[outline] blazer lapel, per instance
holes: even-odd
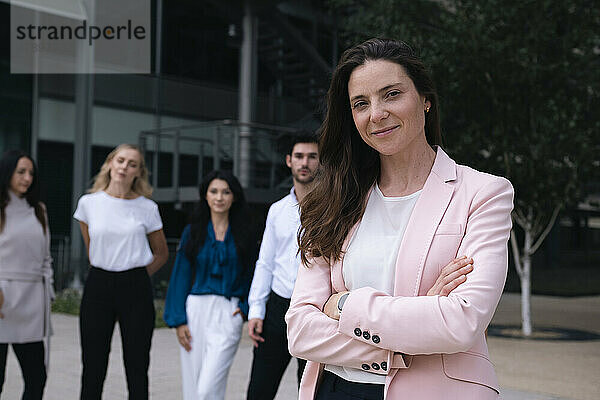
[[[438,226],[451,200],[454,189],[453,185],[446,183],[456,179],[456,165],[441,148],[437,147],[437,152],[433,167],[427,179],[410,218],[401,243],[396,264],[396,270],[394,290],[394,295],[407,296],[418,296],[426,256]]]

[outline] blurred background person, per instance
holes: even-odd
[[[0,161],[0,393],[4,383],[8,344],[11,344],[19,363],[23,375],[24,387],[22,399],[42,399],[47,376],[48,351],[50,328],[50,302],[54,295],[52,285],[53,278],[52,261],[50,254],[50,235],[45,205],[40,201],[36,167],[34,161],[25,152],[14,150],[5,153]]]
[[[319,163],[317,136],[307,133],[293,137],[286,159],[286,165],[290,168],[293,180],[293,186],[288,195],[270,206],[255,272],[252,282],[249,298],[250,308],[249,312],[248,333],[254,344],[252,368],[247,394],[247,400],[269,400],[275,397],[282,377],[292,357],[289,352],[284,316],[288,308],[300,262],[298,255],[297,235],[300,224],[299,203],[310,189]],[[298,358],[297,378],[299,384],[306,361]]]
[[[115,322],[119,321],[129,399],[148,399],[148,379],[149,355],[155,320],[152,287],[150,276],[164,265],[169,255],[157,204],[150,199],[153,190],[148,182],[148,172],[142,154],[135,145],[121,144],[110,152],[96,177],[89,193],[80,198],[74,216],[79,222],[91,266],[85,283],[80,312],[80,329],[83,366],[81,384],[81,399],[93,400],[101,398]]]
[[[188,400],[224,399],[226,390],[227,377],[241,337],[243,322],[248,316],[248,296],[257,250],[257,243],[244,194],[237,178],[227,171],[213,171],[204,178],[199,188],[200,198],[190,223],[183,231],[169,285],[166,299],[164,319],[170,327],[175,327],[180,349],[183,391],[183,399]]]

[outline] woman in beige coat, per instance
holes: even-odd
[[[7,351],[10,343],[17,357],[23,374],[24,388],[22,399],[42,399],[46,379],[46,369],[48,357],[48,340],[50,329],[50,300],[53,296],[52,285],[52,272],[49,244],[50,237],[45,207],[39,199],[35,162],[22,151],[7,151],[0,161],[0,392],[4,382]]]

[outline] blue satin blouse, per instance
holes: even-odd
[[[248,316],[248,295],[252,277],[249,267],[244,271],[238,257],[231,227],[228,228],[223,241],[216,240],[212,223],[209,219],[206,238],[196,258],[196,268],[193,285],[192,281],[192,266],[185,252],[186,243],[190,238],[190,224],[185,227],[180,242],[168,289],[165,306],[164,319],[168,326],[175,327],[187,323],[185,308],[186,299],[189,294],[197,295],[210,294],[220,295],[227,298],[236,297],[240,299],[239,306],[243,314]]]

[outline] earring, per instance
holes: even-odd
[[[426,105],[425,112],[428,113],[430,109],[430,108],[429,104],[427,107]]]

